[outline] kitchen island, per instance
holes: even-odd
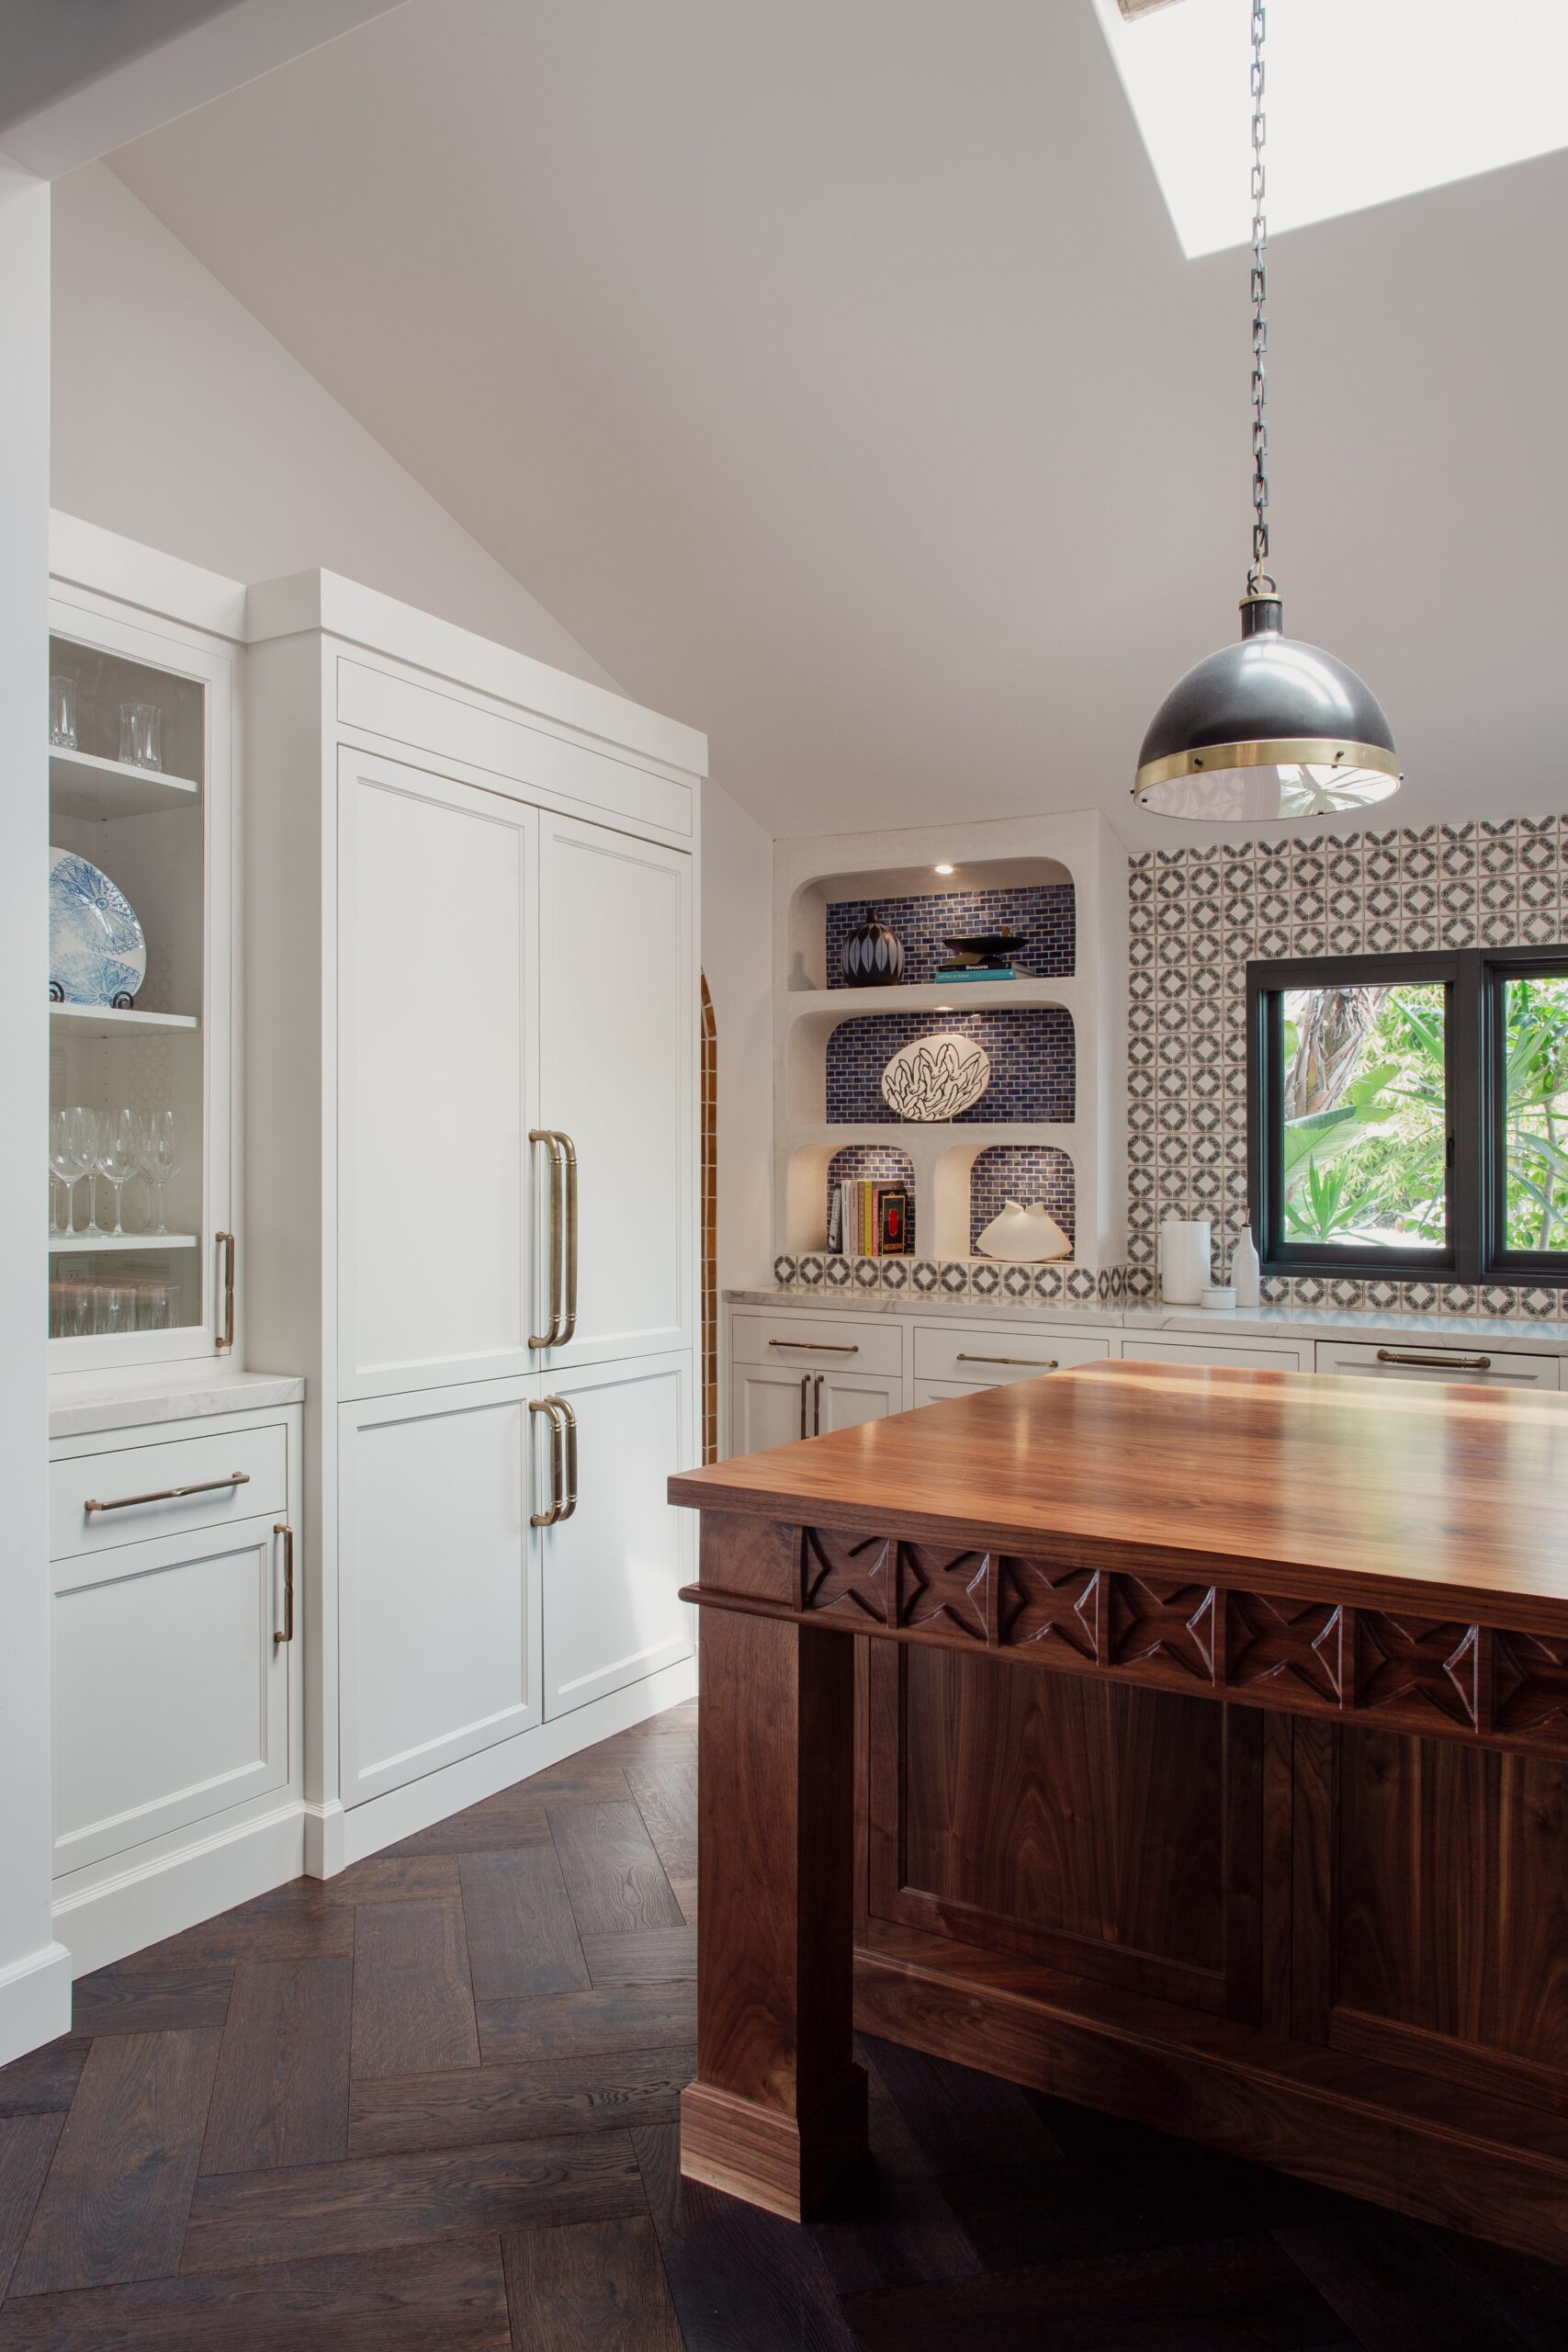
[[[1084,1366],[715,1465],[671,1480],[671,1500],[701,1511],[699,2065],[682,2108],[685,2173],[793,2218],[822,2210],[865,2145],[865,2089],[851,2032],[863,2030],[1562,2260],[1568,2241],[1568,1397],[1131,1362]]]

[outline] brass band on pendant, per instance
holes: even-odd
[[[1189,776],[1220,774],[1234,770],[1298,766],[1346,771],[1367,770],[1404,780],[1396,754],[1386,746],[1301,739],[1205,744],[1148,763],[1139,768],[1132,791],[1134,797],[1171,781]]]

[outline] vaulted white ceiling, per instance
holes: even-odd
[[[1248,465],[1245,257],[1182,258],[1089,0],[415,0],[119,154],[115,166],[140,197],[637,697],[709,729],[715,773],[776,834],[1101,804],[1133,838],[1176,842],[1201,830],[1129,814],[1126,792],[1145,719],[1180,670],[1231,635],[1247,553]],[[1386,815],[1406,822],[1568,806],[1561,718],[1568,451],[1561,424],[1567,362],[1568,156],[1558,154],[1278,239],[1271,257],[1273,527],[1289,626],[1360,668],[1393,719],[1409,781]]]

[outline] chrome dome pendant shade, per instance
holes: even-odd
[[[1232,822],[1332,815],[1366,808],[1395,793],[1403,779],[1388,721],[1371,690],[1351,668],[1315,646],[1284,636],[1280,594],[1269,570],[1267,380],[1267,238],[1264,210],[1264,6],[1252,0],[1252,347],[1253,535],[1240,641],[1202,660],[1181,678],[1157,710],[1142,745],[1133,795],[1145,808],[1172,817]]]
[[[1268,592],[1248,594],[1242,603],[1242,639],[1204,659],[1180,679],[1155,715],[1142,745],[1134,793],[1145,807],[1159,814],[1228,821],[1328,815],[1369,807],[1396,792],[1402,777],[1388,720],[1359,675],[1329,653],[1283,634],[1280,598]]]

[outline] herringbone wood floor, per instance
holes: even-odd
[[[1019,2352],[1025,2346],[1204,2352],[1363,2346],[1367,2352],[1560,2352],[1568,2340],[1568,2274],[1404,2222],[1276,2176],[882,2043],[868,2044],[875,2171],[837,2220],[798,2231],[677,2178],[676,2098],[693,2066],[695,1762],[692,1710],[680,1708],[321,1883],[299,1881],[79,1984],[73,2035],[0,2073],[0,2352],[147,2352],[154,2346],[272,2352]]]

